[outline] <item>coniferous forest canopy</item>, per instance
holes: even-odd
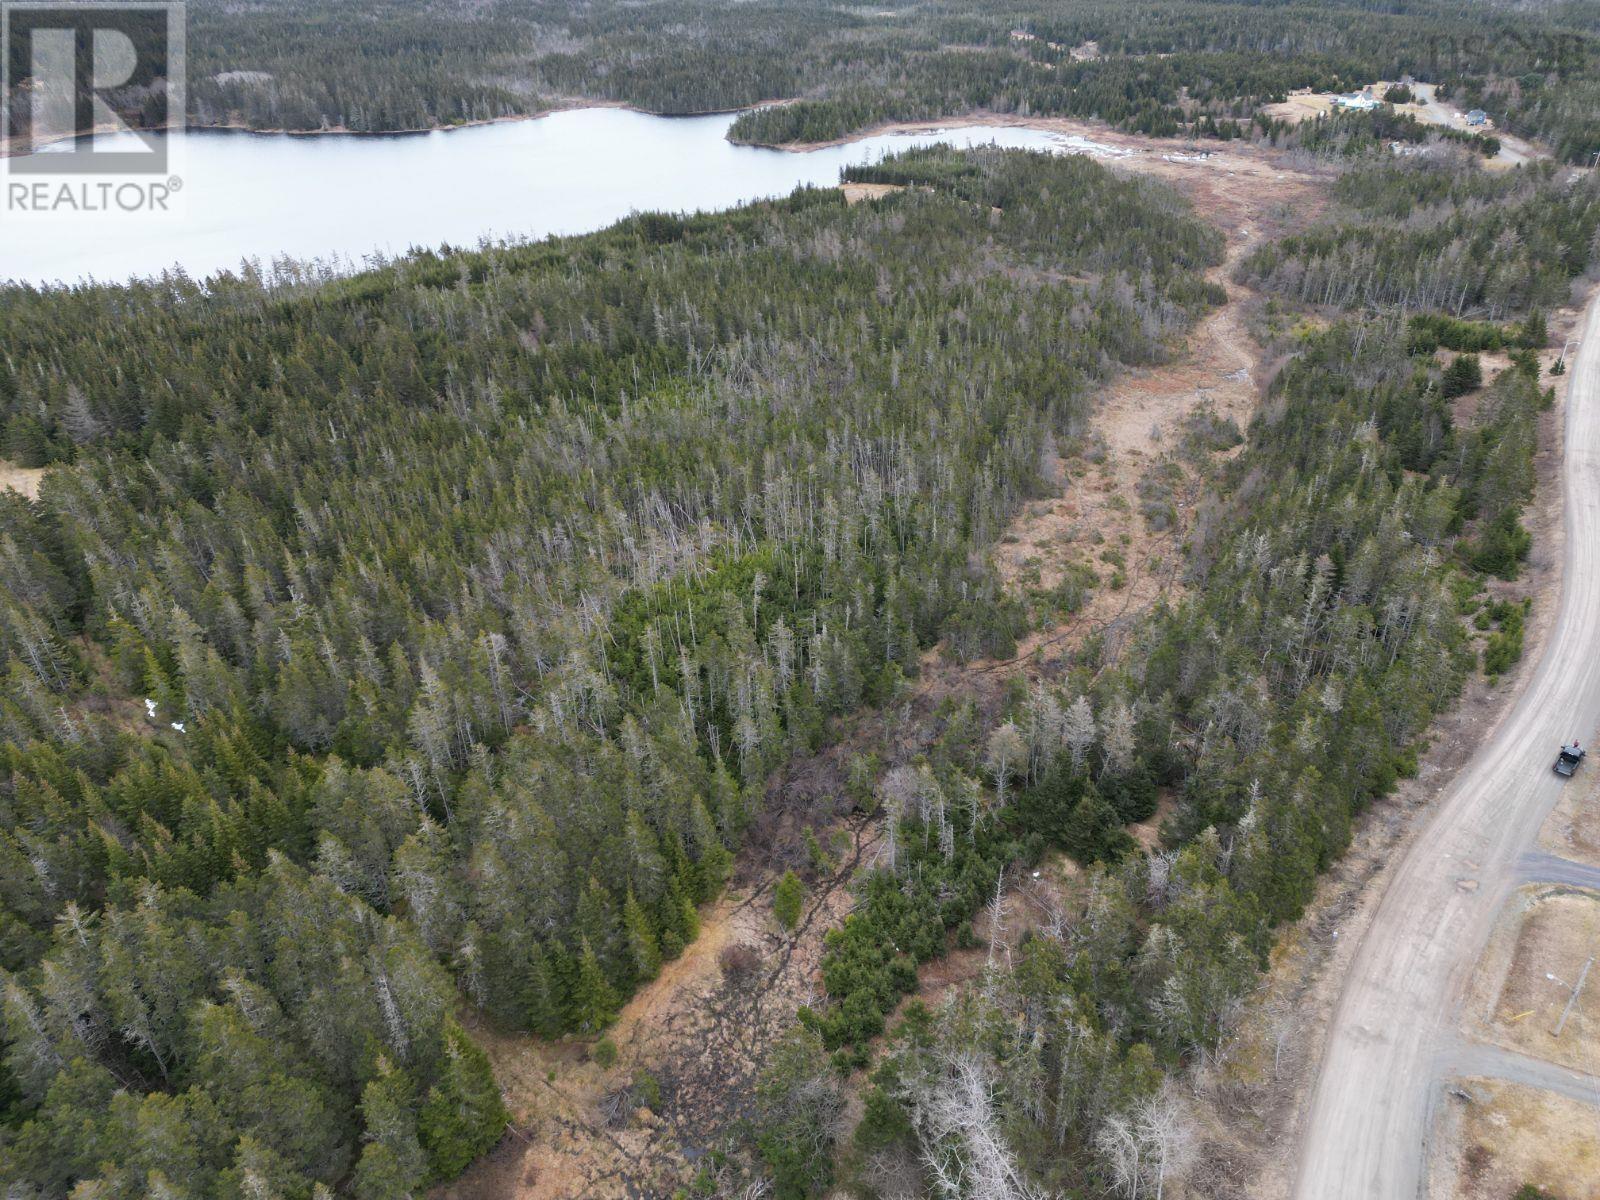
[[[0,490],[0,1173],[9,1197],[403,1197],[458,1174],[502,1136],[508,1115],[466,1019],[508,1034],[593,1037],[693,939],[781,765],[828,743],[843,716],[899,698],[932,646],[955,662],[1009,658],[1030,621],[986,557],[1021,503],[1048,490],[1044,452],[1090,433],[1095,392],[1119,370],[1166,361],[1218,303],[1223,236],[1170,191],[1082,159],[931,148],[851,172],[905,189],[852,208],[831,188],[710,216],[641,215],[589,237],[423,254],[348,278],[303,270],[0,292],[0,457],[49,469],[36,502]],[[961,1195],[940,1180],[1000,1177],[1063,1196],[1100,1196],[1127,1172],[1158,1183],[1170,1078],[1221,1039],[1282,924],[1299,916],[1363,810],[1414,769],[1425,730],[1477,667],[1467,622],[1497,626],[1480,665],[1498,674],[1520,653],[1520,616],[1483,600],[1482,584],[1523,570],[1548,309],[1567,303],[1600,259],[1600,177],[1548,163],[1492,172],[1472,144],[1393,156],[1415,133],[1380,111],[1289,129],[1252,121],[1254,104],[1296,86],[1343,86],[1407,72],[1446,83],[1570,159],[1598,149],[1589,6],[1469,10],[1523,32],[1473,47],[1473,71],[1429,74],[1428,49],[1462,33],[1460,4],[1207,4],[1176,1],[1138,10],[1096,2],[1045,11],[795,4],[494,7],[193,6],[190,116],[264,126],[398,128],[530,111],[575,94],[678,112],[805,95],[735,127],[758,140],[829,137],[877,120],[983,108],[1096,116],[1144,132],[1240,133],[1316,157],[1330,175],[1328,210],[1237,262],[1232,278],[1260,293],[1283,361],[1247,431],[1193,430],[1212,490],[1194,518],[1178,582],[1113,659],[1086,647],[1059,681],[1011,691],[994,723],[956,696],[926,754],[857,780],[887,839],[847,921],[828,935],[819,994],[749,1100],[748,1165],[788,1200],[844,1182],[881,1196]],[[906,1000],[922,964],[961,944],[1003,877],[1060,853],[1085,869],[1077,909],[938,1014]],[[840,1137],[842,1081],[869,1067],[861,1120]],[[952,1096],[990,1103],[988,1142],[952,1122]],[[1161,848],[1139,851],[1123,827],[1147,818],[1169,798]]]
[[[318,1186],[383,1197],[450,1175],[499,1136],[504,1117],[485,1066],[452,1023],[458,994],[513,1030],[593,1032],[697,932],[695,905],[716,893],[771,766],[820,738],[825,718],[879,697],[941,635],[961,654],[1007,654],[1020,620],[974,555],[1037,486],[1040,443],[1081,427],[1090,388],[1116,366],[1153,360],[1217,293],[1197,272],[1217,259],[1219,238],[1166,191],[1080,161],[988,152],[963,159],[892,209],[847,209],[835,190],[692,220],[648,215],[586,239],[439,257],[321,285],[229,279],[0,295],[7,433],[60,462],[38,506],[4,493],[5,787],[0,849],[9,1174],[52,1196],[83,1179],[143,1188],[156,1171],[189,1194],[232,1194],[264,1171],[286,1195]]]
[[[455,1021],[463,1003],[506,1031],[592,1034],[696,934],[696,905],[717,893],[773,767],[825,740],[830,717],[894,696],[929,644],[955,657],[1008,655],[1027,618],[981,563],[1014,506],[1040,488],[1040,446],[1084,432],[1093,390],[1118,367],[1157,361],[1221,293],[1199,273],[1219,261],[1220,237],[1167,191],[1079,159],[933,149],[854,172],[908,190],[855,209],[827,190],[709,217],[642,216],[590,237],[413,258],[354,278],[232,277],[0,293],[6,453],[54,465],[38,503],[1,495],[5,745],[0,882],[5,1048],[0,1163],[22,1195],[61,1196],[88,1179],[127,1194],[400,1196],[457,1172],[499,1138],[506,1118],[485,1059]],[[1463,155],[1361,163],[1342,174],[1325,220],[1241,263],[1239,277],[1337,316],[1282,372],[1190,543],[1185,596],[1157,609],[1120,662],[1017,697],[995,729],[957,710],[928,757],[868,782],[899,850],[863,880],[860,908],[829,940],[822,1006],[807,1011],[755,1100],[751,1143],[783,1196],[812,1195],[843,1161],[859,1182],[915,1181],[951,1135],[930,1122],[939,1095],[975,1080],[1006,1098],[1018,1164],[1070,1194],[1108,1180],[1117,1122],[1162,1103],[1161,1076],[1219,1037],[1281,922],[1297,915],[1364,805],[1412,768],[1417,739],[1470,667],[1459,616],[1478,607],[1476,578],[1519,571],[1537,411],[1549,403],[1532,357],[1548,305],[1592,262],[1600,220],[1597,182],[1546,169],[1492,176]],[[1008,868],[1054,850],[1098,867],[1069,939],[1031,939],[1000,985],[937,1018],[913,1006],[873,1077],[864,1119],[849,1146],[822,1137],[838,1075],[861,1063],[923,961],[944,952]],[[1370,283],[1399,218],[1438,248],[1389,291]],[[1162,855],[1132,854],[1123,823],[1148,817],[1160,786],[1179,796]],[[1463,425],[1447,400],[1481,381],[1470,351],[1497,348],[1514,357]]]
[[[388,130],[428,128],[535,113],[576,98],[613,101],[668,115],[740,108],[778,99],[799,101],[740,117],[731,136],[766,143],[832,139],[884,120],[936,118],[975,110],[1100,118],[1124,129],[1156,135],[1253,136],[1261,131],[1257,109],[1296,88],[1347,89],[1406,75],[1442,84],[1462,108],[1483,106],[1505,130],[1547,140],[1564,160],[1584,161],[1600,147],[1600,6],[1589,0],[1535,6],[1461,0],[1173,0],[1134,6],[1115,0],[1024,0],[976,7],[958,2],[832,4],[814,0],[698,0],[465,3],[387,0],[355,6],[319,0],[195,1],[189,5],[189,120],[201,126],[240,124],[253,128]],[[139,86],[121,96],[129,114],[159,121],[160,99]]]
[[[1319,874],[1345,850],[1360,812],[1417,768],[1418,740],[1475,666],[1462,618],[1503,624],[1484,650],[1483,668],[1497,674],[1520,652],[1520,615],[1484,601],[1482,580],[1517,576],[1530,545],[1520,514],[1532,491],[1537,415],[1552,402],[1532,350],[1546,340],[1540,305],[1566,302],[1574,277],[1600,259],[1600,185],[1564,172],[1488,177],[1466,157],[1430,163],[1384,158],[1340,177],[1337,206],[1308,234],[1268,247],[1239,267],[1238,277],[1302,300],[1294,264],[1327,243],[1349,251],[1316,259],[1320,311],[1336,318],[1328,328],[1304,334],[1251,425],[1243,453],[1221,470],[1186,557],[1186,593],[1156,607],[1114,665],[1086,655],[1064,683],[1026,688],[992,729],[955,716],[923,760],[889,770],[876,792],[894,836],[889,866],[866,879],[858,908],[830,938],[823,971],[829,1004],[803,1014],[790,1054],[770,1067],[761,1149],[783,1196],[814,1195],[842,1160],[849,1178],[883,1196],[968,1195],[940,1181],[1011,1179],[995,1196],[1149,1194],[1177,1168],[1181,1106],[1164,1080],[1221,1041],[1263,966],[1277,926],[1302,914]],[[885,1019],[915,985],[917,965],[972,937],[970,921],[1004,871],[1028,867],[1055,850],[1090,868],[1087,885],[1053,931],[1026,935],[1011,964],[936,1013],[913,1001],[891,1029]],[[1424,245],[1492,232],[1472,272],[1450,254],[1417,254],[1394,293],[1373,287],[1374,265],[1401,217]],[[862,1118],[845,1144],[834,1143],[816,1094],[837,1095],[836,1071],[816,1067],[830,1049],[835,1070],[874,1066]],[[1162,786],[1177,796],[1159,853],[1138,852],[1123,825],[1152,816]],[[1512,365],[1486,382],[1471,350],[1508,349]],[[1487,382],[1484,406],[1459,421],[1449,401]],[[1489,191],[1509,201],[1525,186],[1537,205],[1481,206]],[[860,175],[910,181],[904,166],[893,163]],[[866,1043],[888,1029],[889,1051],[874,1059]]]

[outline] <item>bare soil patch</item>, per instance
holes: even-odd
[[[1283,102],[1264,106],[1262,111],[1265,115],[1294,124],[1324,115],[1332,111],[1334,106],[1334,93],[1315,93],[1308,89],[1289,93]]]
[[[848,205],[855,205],[864,201],[878,199],[895,192],[906,190],[904,185],[880,183],[847,182],[840,184],[840,189]]]
[[[1162,827],[1176,809],[1175,797],[1170,789],[1163,789],[1156,810],[1147,821],[1128,825],[1127,830],[1147,853],[1156,852],[1162,847]]]
[[[8,488],[30,498],[37,498],[40,484],[46,468],[29,468],[16,466],[4,460],[0,460],[0,488]]]
[[[1464,1081],[1461,1090],[1470,1100],[1452,1099],[1441,1117],[1442,1133],[1450,1151],[1443,1156],[1453,1169],[1438,1172],[1431,1192],[1441,1200],[1507,1200],[1526,1182],[1540,1187],[1558,1200],[1597,1200],[1600,1196],[1600,1116],[1594,1109],[1556,1094],[1500,1081],[1476,1079]]]

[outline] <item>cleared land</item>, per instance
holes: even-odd
[[[31,498],[37,497],[40,484],[45,468],[28,468],[16,466],[0,459],[0,488],[11,489]]]
[[[1480,127],[1469,126],[1462,110],[1437,97],[1434,84],[1411,84],[1411,89],[1416,99],[1409,103],[1391,106],[1399,113],[1411,116],[1423,123],[1466,132],[1476,129],[1500,139],[1501,149],[1491,165],[1502,167],[1518,165],[1538,156],[1538,150],[1523,139],[1496,129],[1491,121]],[[1339,93],[1300,91],[1289,94],[1282,103],[1263,106],[1262,113],[1293,124],[1323,116],[1336,111]],[[1367,90],[1380,100],[1391,83],[1380,81]]]
[[[904,189],[904,185],[878,183],[847,182],[840,185],[840,190],[848,204],[853,205],[869,200],[877,199]]]
[[[1468,1099],[1454,1099],[1448,1119],[1457,1149],[1448,1171],[1442,1171],[1431,1193],[1440,1200],[1504,1200],[1525,1183],[1533,1183],[1560,1200],[1595,1200],[1600,1191],[1600,1110],[1549,1092],[1491,1079],[1468,1079],[1459,1088]]]
[[[1587,765],[1565,788],[1561,800],[1547,821],[1540,837],[1540,845],[1551,854],[1600,869],[1600,772],[1591,765]]]
[[[1510,961],[1490,1017],[1493,1040],[1512,1049],[1545,1060],[1588,1072],[1600,1063],[1600,972],[1591,968],[1582,988],[1572,997],[1586,966],[1600,951],[1600,895],[1553,888],[1534,898],[1522,915]],[[1570,1000],[1572,1005],[1560,1037],[1554,1033]]]

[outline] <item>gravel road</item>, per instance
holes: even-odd
[[[1577,736],[1588,745],[1600,719],[1600,302],[1599,298],[1588,309],[1568,391],[1564,474],[1565,553],[1560,613],[1535,674],[1512,711],[1493,729],[1432,813],[1400,863],[1352,962],[1332,1023],[1302,1132],[1294,1194],[1297,1200],[1410,1200],[1423,1194],[1426,1143],[1449,1068],[1463,996],[1502,902],[1528,875],[1523,861],[1564,786],[1551,768],[1559,743]],[[1570,787],[1600,767],[1594,753]]]
[[[1461,1043],[1445,1051],[1437,1061],[1437,1072],[1442,1076],[1491,1078],[1552,1092],[1585,1104],[1600,1105],[1600,1079],[1560,1066],[1498,1047],[1472,1043]]]

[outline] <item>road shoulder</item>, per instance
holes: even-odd
[[[1323,879],[1304,917],[1280,932],[1267,976],[1236,1022],[1236,1032],[1195,1075],[1206,1135],[1202,1173],[1228,1178],[1232,1194],[1268,1200],[1289,1196],[1293,1189],[1314,1089],[1330,1030],[1356,953],[1400,864],[1431,818],[1435,802],[1449,789],[1475,750],[1493,736],[1535,675],[1559,613],[1564,558],[1563,417],[1569,374],[1546,378],[1556,389],[1556,404],[1540,418],[1535,494],[1523,517],[1535,544],[1522,581],[1523,591],[1534,598],[1522,660],[1493,687],[1475,673],[1455,707],[1435,722],[1417,774],[1369,809],[1359,822],[1348,851]],[[1596,287],[1576,305],[1550,317],[1552,341],[1558,349],[1600,292]]]

